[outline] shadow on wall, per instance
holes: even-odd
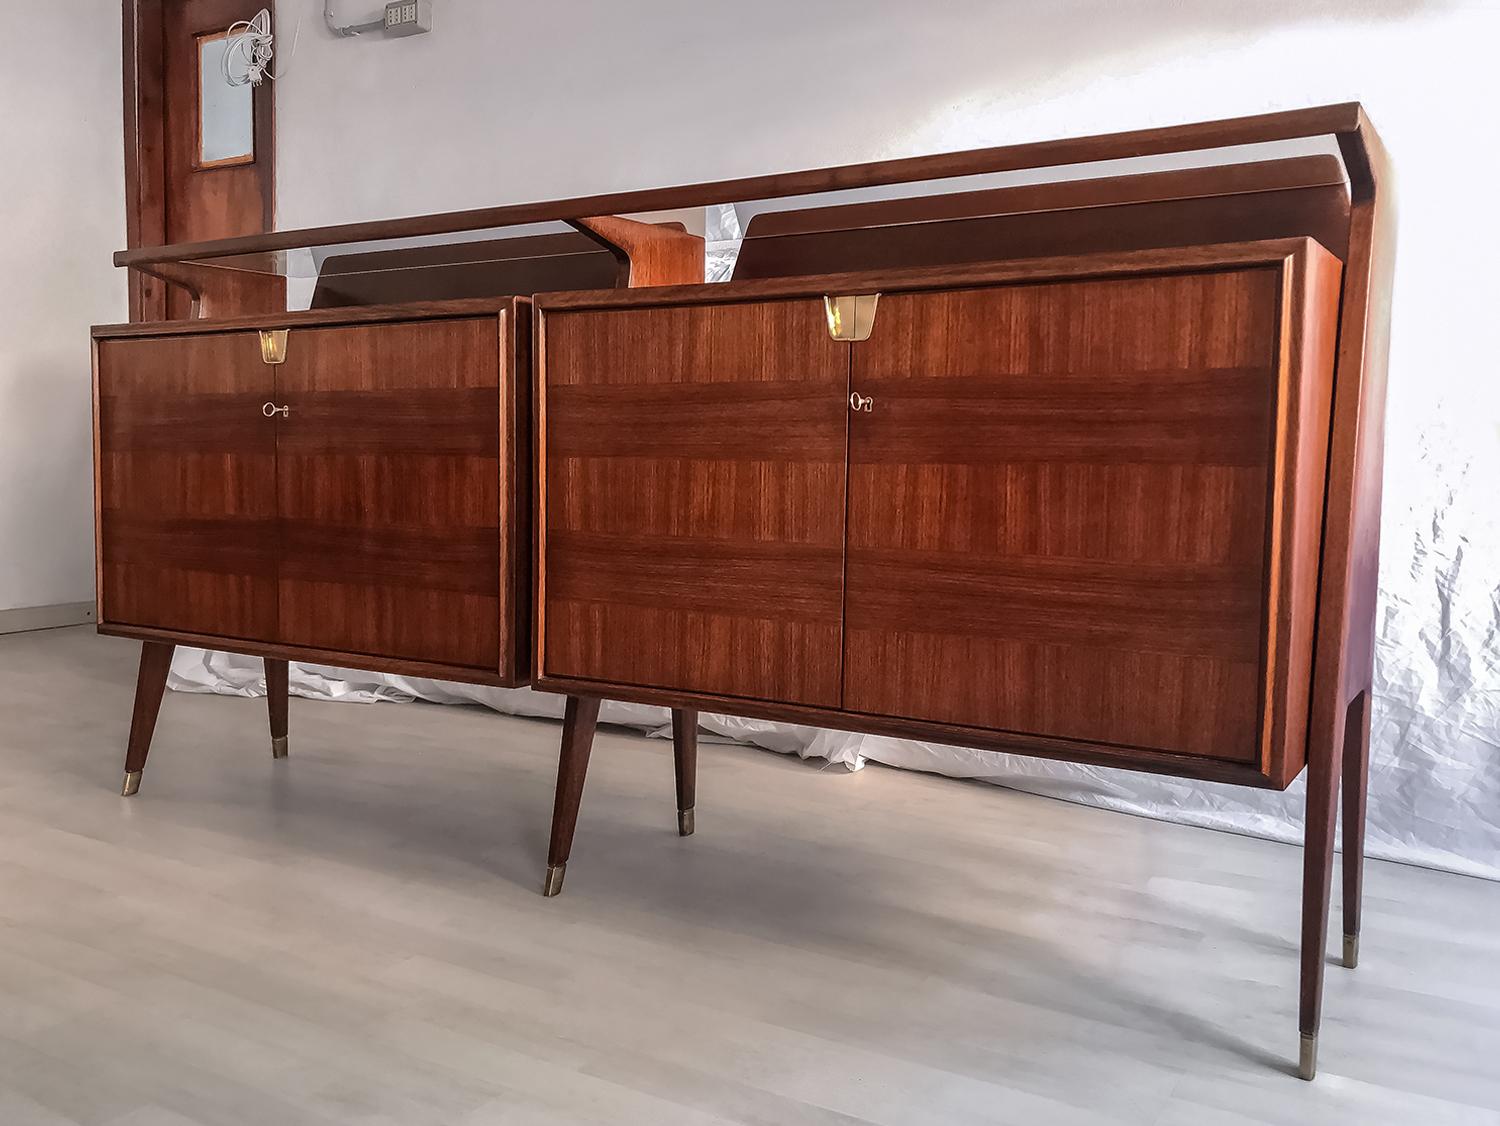
[[[1202,120],[1360,97],[1352,90],[1312,99],[1298,92],[1321,85],[1322,75],[1308,72],[1304,58],[1287,57],[1285,72],[1260,64],[1254,86],[1227,77],[1217,86],[1202,84],[1200,70],[1188,81],[1173,84],[1170,73],[1181,66],[1185,78],[1204,57],[1218,52],[1260,48],[1271,38],[1294,31],[1315,34],[1327,52],[1341,34],[1356,40],[1364,30],[1440,15],[1464,7],[1463,0],[1278,0],[1251,3],[1235,0],[1164,4],[1159,0],[1065,0],[1046,5],[1013,0],[999,4],[970,2],[933,6],[924,11],[920,26],[897,14],[840,20],[839,5],[827,5],[808,34],[839,38],[855,56],[894,60],[917,51],[938,53],[938,60],[914,61],[914,73],[881,79],[886,91],[867,90],[865,112],[893,123],[909,120],[915,92],[929,113],[885,139],[889,156]],[[1105,124],[1080,129],[1065,122],[1050,124],[1045,114],[1024,136],[1010,133],[1018,124],[1010,111],[1035,109],[1054,99],[1096,97],[1090,116]],[[1112,86],[1131,82],[1146,71],[1162,73],[1150,83],[1158,97],[1113,97]]]
[[[1145,50],[1154,57],[1245,42],[1259,36],[1300,26],[1325,25],[1333,30],[1396,22],[1463,8],[1465,0],[1211,0],[1168,4],[1158,0],[1057,0],[1045,6],[1022,0],[994,3],[968,0],[922,11],[920,27],[912,23],[910,6],[885,2],[861,7],[861,15],[853,20],[843,4],[820,5],[800,20],[809,43],[841,42],[854,49],[863,48],[874,57],[896,57],[924,40],[937,40],[950,46],[954,59],[989,58],[1006,69],[995,75],[998,83],[1035,93],[1030,81],[1076,83],[1073,63],[1096,69],[1111,58],[1128,57]],[[787,33],[785,25],[745,29],[750,39],[778,40]]]

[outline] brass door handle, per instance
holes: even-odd
[[[856,391],[850,393],[849,402],[851,411],[857,412],[862,411],[868,413],[872,411],[874,402],[873,397],[863,395]]]
[[[284,417],[289,416],[290,410],[289,405],[278,406],[272,402],[263,403],[262,411],[263,415],[268,418],[274,418],[278,413]]]
[[[259,342],[263,362],[267,364],[280,364],[285,362],[287,352],[288,330],[284,329],[258,330]]]
[[[855,295],[824,296],[824,304],[828,330],[832,339],[837,341],[860,342],[867,340],[872,331],[880,293]]]

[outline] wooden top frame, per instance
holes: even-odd
[[[1379,144],[1360,104],[1345,103],[1210,122],[1007,146],[663,188],[517,204],[381,221],[363,222],[116,252],[116,266],[136,266],[352,242],[434,235],[552,220],[568,220],[824,192],[1165,154],[1329,135],[1338,139],[1351,182],[1367,177],[1374,163],[1368,154]]]

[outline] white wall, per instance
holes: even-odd
[[[0,610],[88,601],[93,597],[90,324],[126,319],[125,279],[111,264],[110,255],[124,245],[120,4],[87,0],[50,0],[46,3],[7,5],[0,45]]]

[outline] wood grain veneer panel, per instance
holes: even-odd
[[[820,303],[807,299],[727,305],[568,311],[545,319],[541,658],[546,672],[557,675],[830,706],[838,705],[848,350],[829,339]]]
[[[97,348],[98,564],[101,622],[246,638],[273,638],[277,621],[275,561],[278,546],[275,481],[275,425],[260,412],[272,395],[272,370],[262,362],[254,333],[100,341]]]
[[[511,643],[501,604],[503,535],[500,457],[507,438],[501,420],[501,323],[494,316],[291,330],[286,363],[277,370],[277,396],[291,411],[279,424],[278,498],[283,532],[279,576],[282,643],[495,670]]]
[[[1278,334],[1281,270],[1269,267],[882,297],[873,337],[853,349],[852,387],[875,398],[873,412],[851,415],[845,705],[848,709],[1244,761],[1259,758],[1260,675],[1267,608],[1267,528],[1280,368]]]

